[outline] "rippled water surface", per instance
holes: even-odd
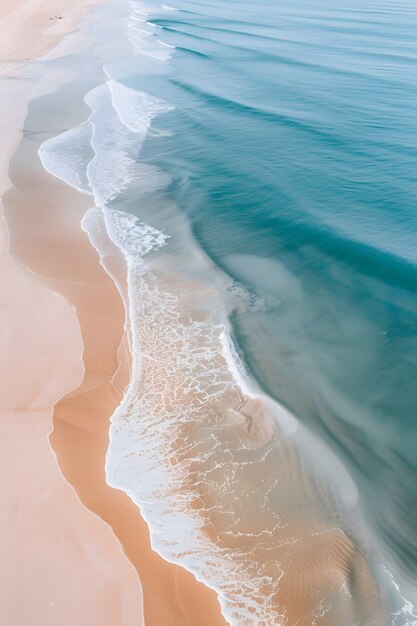
[[[281,2],[177,2],[178,10],[152,17],[164,41],[176,47],[166,81],[144,82],[155,93],[160,93],[176,106],[177,112],[157,124],[176,133],[148,143],[145,155],[173,175],[172,191],[192,221],[194,233],[215,261],[268,302],[268,312],[234,318],[236,333],[253,373],[268,392],[291,408],[306,424],[326,439],[345,462],[360,488],[363,506],[375,532],[404,571],[414,578],[417,571],[417,453],[416,381],[417,375],[417,213],[417,134],[416,121],[417,85],[417,7],[414,2],[345,2]]]
[[[131,2],[126,33],[131,47],[116,60],[105,59],[103,83],[85,96],[91,113],[85,124],[44,144],[40,154],[45,167],[70,184],[94,195],[96,205],[82,223],[104,260],[109,253],[96,233],[105,231],[129,262],[129,321],[134,359],[131,385],[113,421],[107,471],[110,482],[130,492],[150,524],[155,548],[167,558],[185,565],[219,592],[224,612],[236,624],[298,623],[328,625],[417,624],[412,602],[417,576],[417,264],[417,129],[417,6],[414,2],[288,0],[252,2],[179,0],[174,7]],[[293,597],[303,616],[282,605],[282,598]],[[246,363],[253,390],[248,390],[242,363]],[[328,571],[338,572],[330,583]]]

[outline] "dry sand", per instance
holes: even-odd
[[[125,346],[123,306],[114,282],[100,265],[97,254],[80,228],[80,219],[91,202],[40,169],[35,144],[27,141],[12,173],[14,188],[4,196],[12,253],[39,278],[21,270],[8,255],[6,231],[1,223],[0,242],[0,330],[2,388],[0,430],[2,475],[8,478],[1,486],[0,543],[7,565],[1,571],[0,622],[11,626],[43,626],[51,622],[63,626],[139,626],[143,615],[147,626],[224,626],[216,595],[186,571],[161,559],[151,548],[148,527],[127,495],[106,485],[104,465],[108,441],[109,418],[120,400],[129,376],[129,354]],[[38,55],[75,24],[77,8],[70,19],[65,13],[65,1],[4,2],[0,10],[0,33],[9,33],[0,43],[3,77],[18,72],[17,61]],[[324,545],[309,545],[290,555],[293,574],[280,590],[279,605],[287,605],[289,622],[310,626],[300,617],[299,609],[307,599],[314,599],[319,583],[327,586],[344,582],[344,575],[334,581],[335,562],[343,575],[345,562],[351,562],[352,547],[335,532]],[[27,103],[6,92],[0,80],[0,131],[3,149],[0,159],[0,193],[8,189],[7,169],[10,156],[18,144]],[[112,268],[123,280],[125,268],[120,257],[112,258]],[[46,437],[53,427],[51,441],[59,467]],[[312,567],[302,570],[306,555]]]
[[[9,74],[8,69],[13,62],[31,59],[39,56],[65,35],[75,28],[79,21],[81,15],[100,0],[85,0],[73,2],[69,0],[2,0],[0,6],[0,76]]]
[[[91,201],[36,167],[36,154],[27,153],[24,164],[13,173],[14,189],[6,194],[7,217],[11,228],[13,253],[55,291],[61,293],[77,310],[84,348],[83,361],[85,371],[83,383],[55,406],[54,425],[51,441],[64,475],[75,488],[83,503],[109,524],[121,542],[125,552],[139,574],[143,589],[145,624],[157,626],[184,625],[211,626],[224,623],[215,593],[196,581],[192,575],[180,567],[168,563],[151,549],[148,529],[138,510],[125,493],[111,488],[106,483],[104,469],[110,416],[120,401],[128,379],[128,355],[124,348],[124,310],[120,296],[113,281],[99,264],[98,256],[78,223]],[[124,269],[121,259],[116,259],[119,275]],[[27,142],[27,150],[34,150],[33,144]]]
[[[140,623],[142,601],[139,582],[133,569],[126,560],[110,528],[83,507],[72,489],[63,479],[48,443],[48,437],[52,424],[51,407],[61,396],[80,381],[79,355],[82,347],[79,329],[72,311],[64,300],[36,282],[17,268],[5,253],[3,232],[0,267],[1,295],[0,315],[1,375],[0,463],[2,475],[0,537],[2,560],[0,587],[0,622],[6,626],[41,625],[55,623],[63,626],[100,624],[133,626]]]
[[[48,434],[52,428],[52,408],[54,403],[81,380],[80,358],[82,347],[80,332],[73,310],[63,299],[37,282],[15,264],[8,254],[8,237],[4,222],[0,218],[0,376],[0,472],[2,476],[0,518],[0,542],[3,566],[0,575],[0,623],[9,626],[58,624],[62,626],[123,625],[136,626],[142,622],[142,594],[137,574],[125,557],[110,527],[85,508],[63,477],[48,442]],[[74,25],[76,16],[86,5],[77,4],[71,18],[52,29],[44,12],[68,8],[69,2],[12,2],[0,3],[0,76],[0,133],[2,144],[0,159],[0,194],[8,188],[8,161],[19,143],[27,104],[21,94],[18,100],[13,100],[13,90],[6,76],[19,74],[14,60],[38,56]]]
[[[146,623],[161,626],[192,624],[206,626],[224,624],[216,596],[184,569],[168,564],[151,549],[148,529],[137,509],[125,494],[112,489],[105,483],[104,460],[108,439],[109,418],[128,379],[128,352],[120,350],[122,365],[117,356],[123,337],[124,310],[118,293],[80,227],[79,220],[86,207],[77,194],[36,171],[28,178],[21,174],[22,193],[12,192],[7,203],[15,218],[10,221],[14,252],[30,270],[49,277],[41,283],[9,257],[7,230],[1,222],[0,241],[1,417],[1,471],[8,479],[1,486],[0,540],[3,556],[0,592],[0,622],[9,626],[57,624],[61,626],[131,626],[142,623],[142,593],[137,571],[142,581]],[[17,100],[6,77],[19,75],[18,61],[38,56],[75,26],[78,17],[92,1],[72,5],[66,0],[6,0],[0,6],[0,135],[3,143],[0,158],[0,194],[10,186],[7,175],[9,159],[19,143],[27,106],[19,90]],[[52,427],[52,406],[69,392],[56,407],[52,440],[61,470],[77,494],[63,478],[47,439]]]

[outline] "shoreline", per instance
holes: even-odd
[[[0,400],[2,415],[0,422],[2,449],[1,462],[3,474],[10,479],[3,484],[0,540],[8,567],[2,576],[0,610],[1,621],[11,625],[57,623],[63,626],[119,623],[128,626],[138,626],[142,612],[142,593],[136,573],[125,557],[110,528],[83,506],[72,488],[63,477],[48,441],[52,425],[52,406],[81,380],[80,360],[82,348],[79,328],[72,309],[64,299],[37,281],[18,265],[9,253],[9,234],[3,216],[3,206],[1,202],[0,235],[0,273],[2,285],[2,298],[0,307],[2,356],[0,361],[3,382]],[[53,31],[43,34],[44,17],[41,13],[44,2],[7,3],[2,5],[0,27],[8,35],[2,38],[0,76],[2,153],[0,159],[0,191],[2,197],[11,184],[8,174],[9,161],[21,141],[23,124],[31,97],[31,89],[22,73],[23,65],[17,61],[38,57],[74,28],[87,7],[62,1],[53,3],[69,17],[55,25]]]
[[[51,289],[51,295],[63,302],[56,293],[62,294],[73,317],[76,309],[82,340],[84,375],[79,387],[72,385],[56,398],[54,413],[54,431],[49,437],[65,479],[74,486],[83,504],[111,526],[113,533],[120,541],[127,556],[126,567],[130,570],[131,562],[140,574],[144,597],[144,611],[147,624],[207,624],[224,624],[216,594],[200,583],[188,571],[167,562],[151,549],[148,529],[137,508],[124,493],[107,486],[104,474],[104,461],[107,448],[109,417],[121,399],[123,390],[128,381],[127,353],[121,347],[124,334],[124,311],[120,296],[113,282],[100,265],[98,256],[80,227],[81,216],[88,206],[84,197],[42,171],[37,154],[32,154],[36,165],[32,169],[30,160],[19,164],[19,154],[24,148],[24,139],[11,167],[15,186],[5,195],[13,257],[38,277],[29,278],[37,285],[38,280]],[[127,616],[134,619],[138,612],[131,610]],[[85,426],[86,414],[91,418],[89,425]],[[47,277],[51,267],[53,276]]]
[[[23,140],[12,161],[11,174],[14,186],[4,195],[13,256],[35,276],[29,278],[66,307],[67,317],[57,312],[50,320],[38,306],[40,323],[46,318],[43,338],[56,326],[69,345],[54,351],[71,368],[71,375],[57,366],[64,387],[54,400],[53,431],[49,438],[63,475],[86,508],[111,527],[110,536],[118,538],[128,559],[122,559],[131,576],[139,575],[143,592],[143,614],[146,624],[215,626],[225,623],[213,587],[220,595],[224,615],[243,624],[245,617],[243,606],[256,613],[262,623],[276,623],[280,617],[308,626],[318,607],[312,605],[317,594],[335,596],[355,578],[365,596],[362,605],[371,602],[376,623],[383,623],[384,608],[365,557],[340,527],[325,519],[317,510],[313,478],[295,446],[285,444],[262,395],[245,399],[232,357],[202,303],[218,296],[204,283],[187,275],[183,259],[171,252],[152,263],[143,281],[141,271],[127,279],[130,270],[123,246],[117,245],[109,230],[91,231],[80,223],[93,201],[43,170],[37,151],[47,136],[62,132],[51,127],[70,128],[84,120],[77,94],[75,112],[51,74],[49,96],[30,103]],[[122,617],[111,617],[112,622],[139,618],[140,586],[127,598],[120,595],[126,586],[121,575],[108,586],[105,598]],[[168,539],[171,525],[187,523],[186,506],[201,523],[203,542],[190,549],[174,536],[171,554]],[[141,457],[140,443],[154,453],[154,464],[170,464],[167,498],[151,488],[159,482],[148,466],[129,457]],[[210,568],[216,550],[229,561],[219,585]],[[347,594],[336,607],[341,623],[354,611]],[[271,486],[265,485],[264,502],[271,505],[267,512],[256,504],[265,476],[272,477]],[[202,379],[189,367],[188,345],[200,360],[197,367]],[[150,305],[133,297],[140,285],[151,294]],[[147,437],[148,431],[158,427],[162,423],[162,443]],[[269,576],[271,591],[255,585],[259,575]],[[100,258],[100,249],[91,238],[92,232],[110,252]],[[91,549],[88,532],[84,540],[99,565],[102,552]],[[204,562],[208,567],[207,586],[196,581],[191,571],[204,580]],[[122,433],[118,441],[114,435],[108,454],[110,416],[114,433]],[[302,504],[293,497],[293,482],[301,488]],[[207,383],[204,370],[216,373],[214,383]],[[210,385],[228,392],[210,395]],[[163,307],[151,310],[161,293]],[[128,292],[130,319],[122,296]],[[140,416],[137,426],[122,419],[135,417]],[[150,524],[155,551],[152,547],[146,518]],[[137,449],[127,436],[137,436]],[[280,503],[275,519],[272,503]],[[149,495],[143,484],[150,478]],[[235,585],[227,599],[231,578]],[[100,624],[111,618],[109,609]],[[174,349],[170,342],[171,336],[178,340]],[[157,515],[146,515],[153,505]],[[199,324],[205,327],[205,334],[199,335]],[[77,333],[65,332],[73,324]],[[194,289],[198,296],[185,296]],[[286,471],[292,476],[285,485]],[[53,111],[53,125],[47,114]],[[211,456],[213,447],[220,456]],[[193,456],[194,447],[202,454]],[[265,535],[264,543],[255,538]],[[23,321],[28,307],[22,309]],[[177,363],[185,364],[183,373]],[[272,452],[281,445],[281,453]]]
[[[58,118],[58,128],[73,129],[41,143],[44,166],[58,177],[54,182],[49,175],[37,172],[36,142],[29,136],[19,154],[18,171],[27,173],[14,181],[18,191],[12,198],[13,232],[19,236],[14,249],[32,269],[54,281],[52,286],[76,306],[83,331],[85,377],[82,385],[57,405],[53,439],[64,472],[88,506],[110,522],[140,574],[145,594],[145,619],[151,602],[161,612],[155,622],[178,617],[179,623],[187,621],[173,588],[170,571],[185,571],[164,562],[167,579],[143,557],[149,555],[157,566],[151,550],[137,560],[139,533],[128,537],[125,526],[138,518],[138,510],[131,506],[134,499],[150,527],[154,549],[172,564],[180,564],[218,592],[223,612],[232,623],[250,623],[255,612],[259,623],[274,624],[284,619],[310,626],[324,602],[329,606],[320,624],[349,624],[357,611],[360,624],[383,623],[381,600],[365,557],[346,535],[337,510],[321,510],[327,500],[327,483],[320,489],[303,454],[291,439],[285,442],[266,397],[260,395],[246,402],[224,352],[222,287],[218,290],[206,280],[210,271],[188,233],[170,238],[181,219],[167,196],[154,206],[152,192],[140,206],[140,219],[132,218],[142,189],[133,182],[144,178],[141,163],[129,158],[131,148],[143,141],[143,104],[147,122],[167,105],[146,93],[129,89],[117,81],[89,91],[85,100],[92,112],[87,125],[85,115]],[[121,322],[124,312],[110,308],[116,304],[106,286],[115,293],[108,253],[108,237],[118,246],[110,251],[110,261],[117,261],[116,282],[126,284],[120,251],[128,264],[128,323],[132,352],[132,379],[120,405],[121,391],[127,386],[113,357],[122,337]],[[86,228],[88,235],[103,237],[102,266],[90,263],[91,247],[82,236],[73,221],[78,194],[73,188],[93,191],[97,206],[104,205],[106,229]],[[125,60],[124,32],[114,33],[111,59]],[[38,131],[43,103],[37,103],[28,126]],[[54,197],[46,198],[34,183],[40,177],[48,181]],[[22,227],[36,215],[36,232],[30,228],[30,250]],[[160,189],[160,170],[152,170],[151,189]],[[134,102],[138,102],[139,125],[127,115]],[[108,427],[99,417],[113,413],[109,452]],[[350,591],[353,578],[360,589],[361,601]],[[190,276],[188,255],[176,254],[177,249],[187,250],[194,263]],[[133,139],[120,123],[139,130]],[[55,245],[44,248],[47,228]],[[109,491],[107,482],[128,494]],[[36,207],[23,208],[29,195]],[[168,235],[163,254],[155,252]],[[85,149],[77,157],[80,135]],[[56,94],[57,102],[64,103],[64,94]],[[125,185],[133,181],[132,196]],[[202,624],[202,609],[195,618]],[[112,212],[120,200],[122,210]],[[165,235],[154,228],[156,220]],[[102,467],[106,458],[107,481]],[[112,67],[104,72],[110,80]]]

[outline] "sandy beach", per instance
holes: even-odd
[[[2,35],[0,45],[0,75],[7,75],[7,68],[12,62],[28,60],[38,57],[76,27],[81,17],[92,5],[97,4],[97,0],[88,0],[72,3],[67,0],[3,0],[0,9],[0,27]]]
[[[7,565],[1,572],[0,622],[8,626],[224,626],[228,623],[291,626],[384,626],[387,622],[386,603],[374,574],[371,548],[354,535],[361,524],[352,484],[332,456],[314,464],[322,449],[296,416],[254,386],[235,349],[230,310],[262,313],[268,306],[215,265],[194,240],[192,227],[170,196],[171,176],[146,162],[145,138],[168,143],[176,158],[177,141],[169,129],[150,125],[163,112],[183,113],[142,90],[155,79],[152,69],[169,57],[151,46],[142,56],[123,58],[133,23],[157,28],[140,6],[122,16],[98,1],[5,0],[0,13],[0,133],[3,149],[0,155],[0,263],[1,471],[0,542]],[[195,178],[202,179],[211,167],[202,167]],[[335,467],[335,484],[326,479]],[[121,40],[112,34],[117,21]],[[168,164],[171,150],[161,151]],[[161,48],[175,47],[157,39]],[[339,486],[350,506],[344,506]],[[199,63],[208,56],[196,54]]]
[[[7,192],[6,204],[10,234],[1,222],[1,370],[2,374],[1,411],[2,473],[9,478],[2,486],[1,529],[0,541],[9,567],[2,569],[0,620],[10,626],[55,624],[63,625],[139,625],[144,612],[146,624],[186,624],[211,625],[224,623],[215,594],[196,581],[191,574],[164,561],[151,549],[148,528],[127,496],[107,486],[104,473],[104,460],[107,447],[109,419],[129,379],[128,354],[124,347],[124,312],[120,296],[79,225],[87,206],[78,195],[42,172],[38,164],[30,171],[13,170],[13,182],[19,189]],[[66,1],[47,2],[34,0],[1,4],[0,29],[8,36],[1,39],[1,133],[3,144],[0,166],[1,195],[11,186],[7,174],[10,157],[19,144],[28,103],[18,88],[14,94],[10,77],[19,75],[19,62],[37,57],[75,27],[81,15],[93,2],[80,3],[73,7]],[[71,220],[63,219],[71,205]],[[117,271],[123,272],[123,265],[116,259]],[[8,254],[10,238],[14,259]],[[14,258],[30,269],[26,272]]]
[[[142,616],[142,595],[138,578],[109,527],[85,508],[62,475],[48,441],[48,435],[52,428],[52,406],[81,380],[80,358],[82,345],[79,327],[72,309],[62,298],[37,282],[15,263],[8,253],[8,234],[2,219],[0,225],[0,270],[2,289],[0,310],[1,346],[1,459],[2,475],[7,477],[1,488],[1,545],[7,567],[2,568],[0,600],[0,621],[8,625],[57,623],[62,625],[79,624],[139,624]],[[78,4],[73,12],[68,12],[68,3],[24,2],[2,3],[0,19],[1,38],[1,125],[2,149],[0,167],[0,187],[2,195],[9,186],[8,163],[20,140],[27,104],[20,89],[15,94],[7,77],[18,74],[19,69],[15,61],[38,56],[75,25],[78,14],[85,8]],[[50,10],[66,10],[72,18],[44,31]]]

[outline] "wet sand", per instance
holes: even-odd
[[[142,601],[139,581],[133,569],[126,560],[110,528],[83,507],[73,490],[63,479],[48,442],[48,435],[52,427],[52,405],[67,391],[80,382],[79,356],[82,348],[79,330],[73,312],[64,300],[19,270],[7,256],[3,244],[0,268],[2,299],[0,308],[1,378],[0,462],[2,475],[1,502],[0,542],[3,558],[0,586],[0,622],[12,626],[54,623],[65,625],[117,624],[136,625],[141,621]]]
[[[137,508],[123,492],[110,488],[106,483],[104,469],[108,440],[109,418],[120,401],[128,381],[129,355],[124,348],[124,310],[121,298],[113,281],[99,264],[98,256],[80,227],[80,220],[90,201],[38,169],[30,169],[37,156],[30,154],[22,167],[14,168],[12,179],[15,187],[6,197],[7,219],[11,229],[13,254],[76,308],[82,336],[84,377],[80,386],[56,404],[54,414],[54,430],[50,438],[64,476],[75,488],[82,502],[109,524],[120,541],[127,556],[138,572],[143,587],[145,623],[157,626],[173,624],[191,624],[212,626],[225,623],[221,615],[216,595],[183,569],[165,561],[151,549],[148,529]],[[118,273],[124,270],[121,259],[114,258]]]
[[[0,366],[1,372],[0,405],[0,463],[2,476],[0,520],[0,542],[3,558],[0,582],[0,622],[9,626],[56,624],[88,626],[92,624],[137,626],[142,620],[142,594],[137,574],[125,557],[110,527],[85,508],[62,475],[48,441],[48,435],[52,428],[52,409],[55,402],[81,381],[80,359],[82,345],[79,327],[72,308],[63,299],[35,280],[18,266],[8,254],[8,234],[3,221],[3,208],[0,203],[0,277],[1,287],[0,310]],[[27,104],[25,93],[7,78],[19,75],[19,66],[13,61],[38,55],[74,26],[77,14],[86,7],[77,4],[68,21],[43,34],[44,16],[39,15],[42,8],[68,8],[69,3],[21,2],[3,2],[0,9],[1,52],[0,81],[0,134],[2,141],[0,160],[0,194],[10,186],[7,174],[9,160],[20,140]]]
[[[104,474],[104,457],[107,446],[109,418],[128,379],[128,355],[118,349],[123,337],[124,312],[119,295],[78,224],[85,207],[79,196],[36,171],[22,172],[23,192],[10,192],[6,204],[17,219],[9,220],[13,250],[31,272],[24,271],[8,253],[8,234],[2,221],[0,225],[0,276],[2,287],[0,307],[2,389],[0,398],[1,418],[2,475],[9,477],[2,485],[1,529],[0,540],[7,567],[2,570],[0,601],[0,621],[11,626],[55,624],[63,625],[139,625],[142,621],[142,595],[138,572],[143,583],[146,624],[224,624],[215,594],[197,582],[191,574],[162,560],[150,547],[148,528],[127,496],[107,486]],[[38,56],[74,26],[80,14],[91,2],[71,6],[66,2],[12,2],[2,3],[0,16],[1,44],[1,135],[0,188],[2,195],[9,186],[7,172],[9,159],[20,141],[27,105],[24,93],[5,78],[19,75],[18,61]],[[47,435],[54,428],[51,440],[58,459],[50,448]],[[48,276],[46,280],[35,279],[31,271]],[[56,408],[52,424],[52,408],[62,398]]]
[[[19,626],[29,619],[34,626],[50,621],[61,624],[140,624],[142,613],[141,581],[145,624],[158,626],[183,625],[213,626],[225,624],[215,594],[180,567],[168,563],[152,550],[148,529],[138,510],[125,493],[107,486],[104,470],[110,416],[120,402],[129,379],[130,357],[125,334],[125,312],[119,292],[79,224],[92,201],[43,171],[37,156],[38,141],[33,136],[25,139],[12,165],[11,176],[14,188],[5,194],[5,212],[9,228],[12,255],[33,273],[22,273],[6,255],[5,274],[17,290],[15,295],[7,295],[6,302],[14,302],[12,311],[5,305],[4,342],[9,341],[3,377],[13,372],[5,402],[4,463],[11,480],[4,541],[14,536],[8,547],[10,562],[16,561],[16,567],[3,588],[8,589],[6,618]],[[273,538],[277,545],[263,549],[257,539],[242,547],[264,564],[273,581],[279,581],[277,554],[288,575],[278,589],[273,607],[285,608],[289,625],[311,626],[317,594],[337,595],[346,582],[363,589],[365,601],[377,607],[379,599],[364,558],[336,527],[312,536],[310,528],[295,528],[290,510],[291,529]],[[107,258],[107,267],[123,287],[126,277],[124,262],[117,253]],[[245,403],[237,409],[257,426],[260,407]],[[50,441],[65,479],[75,488],[80,501],[59,472],[45,435],[51,430],[51,411],[55,403]],[[374,618],[364,615],[360,624],[384,624],[382,611],[369,609]],[[350,601],[341,610],[339,624],[355,620]],[[279,542],[296,536],[298,547],[282,551]],[[13,437],[17,414],[28,417]],[[241,542],[223,537],[222,541],[233,550]],[[324,614],[317,617],[317,624],[334,626]],[[23,613],[17,613],[22,592],[27,603]],[[156,375],[166,376],[158,361]],[[56,485],[52,487],[52,463],[56,476]],[[20,477],[17,492],[13,476]],[[10,472],[10,463],[17,466],[15,472]],[[246,438],[239,430],[237,439]],[[122,554],[117,537],[127,558]]]
[[[190,279],[190,264],[183,263],[182,275],[180,258],[166,252],[146,255],[146,273],[140,262],[136,273],[130,265],[129,283],[133,292],[135,306],[130,309],[135,354],[140,356],[140,366],[125,398],[123,409],[113,418],[109,479],[134,494],[155,526],[163,519],[168,527],[179,519],[190,528],[191,541],[177,533],[177,541],[165,542],[162,535],[158,546],[173,558],[187,559],[193,568],[219,589],[227,614],[233,616],[232,624],[299,626],[382,626],[387,623],[386,607],[366,557],[343,531],[346,522],[332,520],[332,499],[325,482],[314,480],[312,469],[291,439],[283,437],[285,418],[263,395],[246,395],[233,378],[220,341],[222,332],[201,304],[215,298],[213,284]],[[137,482],[136,475],[143,470],[144,483]],[[193,273],[199,264],[194,254]],[[131,225],[130,240],[136,239]]]

